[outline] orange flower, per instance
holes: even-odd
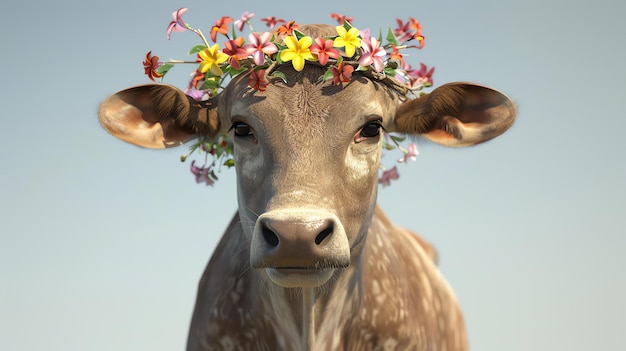
[[[287,23],[283,25],[282,25],[278,28],[277,33],[280,34],[291,35],[294,29],[298,29],[299,27],[296,23],[295,25],[295,21],[291,21]]]
[[[339,25],[344,25],[344,22],[347,21],[350,23],[352,23],[353,19],[353,17],[351,17],[340,14],[338,14],[334,13],[330,15],[330,17],[337,20]]]
[[[228,24],[234,20],[231,17],[225,16],[220,19],[220,20],[216,21],[215,25],[211,28],[210,36],[213,42],[216,42],[216,37],[218,32],[219,33],[225,35],[229,34],[228,33]]]
[[[392,46],[392,51],[390,54],[390,60],[394,60],[398,61],[401,66],[405,66],[404,65],[403,55],[400,53],[399,52],[395,44],[391,44]]]

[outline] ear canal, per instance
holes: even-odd
[[[513,124],[516,114],[514,103],[505,95],[491,88],[468,83],[452,83],[441,86],[431,93],[406,102],[399,106],[396,112],[395,125],[397,131],[407,134],[420,135],[434,142],[445,146],[460,147],[473,145],[487,141],[498,136],[506,131]]]
[[[102,104],[99,111],[99,116],[102,126],[114,136],[120,139],[135,145],[151,148],[163,148],[177,146],[191,139],[197,135],[215,135],[219,129],[219,120],[217,112],[217,98],[201,102],[196,101],[177,88],[159,84],[138,86],[121,91],[106,99]]]

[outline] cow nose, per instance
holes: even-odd
[[[260,216],[257,221],[251,244],[251,264],[253,268],[307,269],[346,267],[349,263],[349,246],[346,234],[337,217],[331,214],[313,210],[307,211],[274,211],[266,213]]]

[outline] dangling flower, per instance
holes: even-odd
[[[398,27],[394,30],[394,34],[396,38],[399,43],[403,43],[409,40],[413,37],[413,33],[410,31],[410,27],[411,23],[410,22],[404,23],[401,19],[397,18],[396,21],[397,21]]]
[[[248,54],[252,54],[255,65],[263,65],[265,61],[265,55],[269,55],[273,54],[277,52],[277,48],[275,44],[270,41],[272,36],[271,32],[266,32],[261,34],[257,33],[252,33],[248,36],[250,43],[245,45],[244,46]]]
[[[334,39],[334,47],[344,47],[346,55],[349,59],[355,55],[356,47],[359,47],[361,43],[361,39],[358,37],[359,33],[357,29],[353,27],[347,30],[342,26],[337,26],[336,28],[338,35],[338,37]]]
[[[254,13],[250,13],[247,11],[246,11],[241,15],[240,19],[236,20],[234,23],[236,27],[237,27],[239,31],[243,31],[243,29],[246,23],[249,23],[249,21],[251,18],[255,16],[255,14]]]
[[[383,171],[383,172],[382,176],[381,176],[378,181],[380,185],[381,183],[383,187],[389,186],[391,182],[391,180],[395,180],[399,179],[399,174],[397,168],[397,166],[394,166],[394,167],[388,170]]]
[[[338,59],[340,55],[338,51],[333,48],[333,40],[327,40],[323,38],[316,38],[315,43],[311,45],[311,53],[317,56],[318,60],[321,65],[326,65],[329,58]]]
[[[190,172],[195,176],[197,184],[202,183],[206,183],[207,187],[208,185],[212,185],[215,183],[214,182],[209,176],[210,167],[199,167],[195,166],[195,161],[194,159],[191,163]]]
[[[153,82],[155,77],[156,78],[160,78],[164,75],[157,71],[157,68],[162,64],[157,60],[159,60],[159,56],[151,56],[151,51],[149,51],[146,55],[145,59],[143,62],[145,73]]]
[[[423,35],[422,34],[422,28],[421,24],[417,20],[413,18],[409,18],[409,20],[411,24],[411,28],[412,28],[416,31],[413,35],[413,39],[415,39],[419,41],[419,47],[417,48],[421,49],[424,47],[425,43],[425,39]]]
[[[216,43],[217,32],[224,35],[228,35],[228,24],[234,20],[231,17],[225,16],[220,19],[220,20],[216,21],[214,26],[212,26],[210,34],[211,40]]]
[[[376,72],[382,72],[384,67],[383,59],[387,54],[384,48],[379,46],[381,45],[376,38],[372,37],[369,41],[362,41],[361,46],[363,53],[359,59],[358,62],[360,66],[366,66],[373,65]]]
[[[239,70],[241,66],[240,65],[239,60],[248,57],[248,51],[244,48],[242,46],[244,39],[243,37],[239,37],[233,40],[229,40],[224,43],[225,47],[222,51],[228,56],[228,62],[235,70]]]
[[[283,19],[277,19],[276,17],[272,16],[271,17],[267,17],[260,20],[264,22],[265,22],[268,27],[271,28],[275,27],[278,24],[286,23],[287,22]]]
[[[337,65],[332,67],[333,81],[333,85],[339,85],[342,83],[346,83],[350,82],[352,74],[354,70],[354,67],[350,65],[347,65],[342,61],[337,64]]]
[[[410,160],[416,161],[416,157],[419,153],[417,149],[417,147],[415,143],[409,143],[408,148],[408,150],[404,153],[404,157],[399,159],[398,160],[399,163],[408,163],[409,159]]]
[[[215,76],[221,76],[223,73],[218,64],[225,62],[229,56],[219,50],[219,45],[215,44],[209,48],[206,48],[199,52],[198,55],[201,60],[199,68],[200,72],[205,73],[210,70]]]
[[[181,32],[185,31],[188,28],[182,19],[182,15],[187,12],[188,8],[179,8],[178,10],[173,12],[171,16],[175,19],[168,25],[167,32],[167,39],[169,40],[172,31]]]
[[[266,79],[265,74],[266,74],[266,70],[252,70],[250,74],[249,83],[250,87],[259,91],[265,91],[269,83]]]
[[[281,51],[280,54],[280,58],[283,62],[292,61],[293,68],[297,71],[302,71],[304,67],[305,60],[314,61],[316,57],[314,57],[309,49],[312,43],[311,37],[307,36],[302,37],[299,41],[295,36],[287,36],[284,40],[285,44],[288,48]]]

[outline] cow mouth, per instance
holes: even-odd
[[[276,267],[272,268],[265,268],[264,270],[271,281],[277,285],[286,288],[305,288],[318,287],[326,283],[332,276],[336,268],[324,267],[326,268],[316,267]]]

